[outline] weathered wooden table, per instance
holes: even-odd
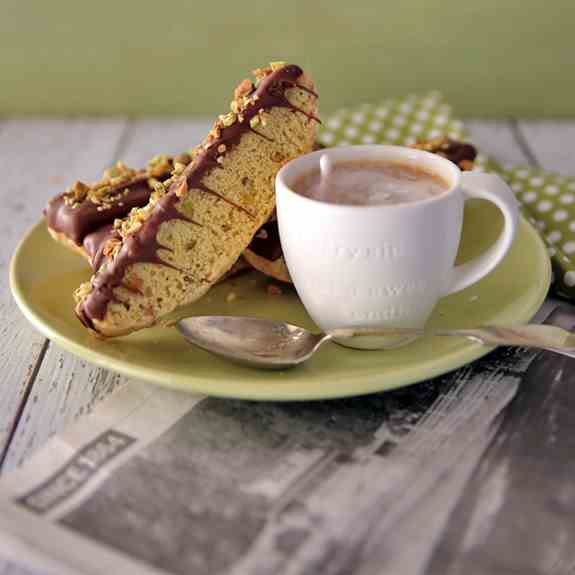
[[[19,464],[52,435],[72,420],[91,410],[99,400],[119,385],[138,385],[125,378],[86,363],[53,345],[33,329],[19,312],[10,296],[8,282],[9,260],[18,241],[29,227],[37,221],[47,200],[75,179],[90,180],[96,178],[104,167],[121,158],[129,165],[141,165],[159,150],[177,152],[198,142],[208,130],[210,122],[201,120],[131,120],[123,118],[105,119],[29,119],[7,118],[0,121],[0,172],[2,176],[0,221],[2,242],[0,246],[0,315],[1,319],[0,374],[0,470],[5,471]],[[536,165],[565,174],[575,174],[575,121],[527,121],[510,119],[505,121],[470,120],[466,122],[472,140],[484,152],[501,161]]]

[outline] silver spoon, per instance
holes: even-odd
[[[397,338],[413,338],[425,334],[440,336],[461,336],[488,345],[501,345],[538,348],[575,358],[575,335],[559,327],[534,324],[511,326],[487,326],[470,329],[447,329],[430,331],[422,329],[385,329],[349,328],[335,329],[325,333],[313,333],[303,328],[279,321],[251,317],[231,316],[198,316],[179,320],[177,328],[187,341],[201,348],[234,361],[260,368],[281,369],[295,366],[307,360],[325,343],[335,338],[342,339],[361,336],[396,338],[387,348],[397,347]]]

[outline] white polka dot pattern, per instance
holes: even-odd
[[[553,218],[555,222],[560,222],[564,221],[568,218],[568,214],[566,210],[558,210],[553,214]]]
[[[548,234],[547,238],[550,243],[555,243],[559,241],[562,237],[562,233],[558,230],[554,230]]]
[[[549,211],[552,207],[553,204],[549,201],[545,200],[538,203],[536,209],[540,212],[545,212]]]
[[[419,139],[427,139],[447,134],[460,139],[464,136],[463,124],[459,121],[452,119],[450,106],[444,102],[442,95],[436,92],[420,96],[412,95],[403,99],[387,100],[377,104],[365,104],[349,110],[343,109],[328,118],[320,128],[319,141],[325,145],[342,145],[342,140],[349,144],[374,143],[406,144],[413,143]]]
[[[524,213],[537,216],[536,228],[545,230],[546,234],[543,238],[547,245],[550,256],[552,257],[556,281],[555,289],[561,294],[575,298],[575,178],[561,176],[543,171],[537,168],[515,167],[500,168],[495,162],[491,162],[492,169],[501,173],[506,179],[522,204]]]

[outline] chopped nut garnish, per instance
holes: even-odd
[[[74,293],[74,297],[77,302],[81,301],[92,292],[92,287],[90,283],[91,282],[84,282],[76,289]]]
[[[104,256],[109,257],[111,256],[114,257],[121,247],[121,241],[117,238],[110,238],[105,244],[103,248],[103,252]]]
[[[133,177],[137,174],[136,170],[129,168],[122,162],[118,161],[115,165],[111,167],[104,171],[103,176],[103,180],[108,182],[114,178],[123,177],[128,179]]]
[[[80,203],[85,200],[88,194],[90,187],[86,184],[80,181],[76,181],[64,194],[64,200],[65,204],[69,206],[76,207]]]
[[[111,186],[106,183],[100,183],[92,187],[89,194],[92,196],[91,199],[97,198],[101,199],[112,191]]]
[[[148,178],[148,185],[151,189],[159,191],[159,193],[164,193],[165,191],[164,183],[163,183],[158,180],[154,178],[150,178],[149,180]]]
[[[228,127],[232,125],[236,122],[237,117],[235,113],[231,112],[230,113],[223,115],[219,117],[224,127]]]
[[[182,178],[182,180],[175,192],[178,197],[182,197],[183,196],[187,193],[188,189],[188,184],[186,178]]]
[[[125,182],[129,180],[130,178],[124,175],[118,175],[120,176],[113,177],[109,179],[109,182],[111,186],[116,186]]]
[[[173,172],[171,173],[178,175],[182,173],[185,170],[186,166],[187,165],[178,162],[174,164]]]
[[[103,211],[109,207],[124,195],[129,194],[129,188],[127,187],[122,190],[118,188],[123,185],[129,186],[132,180],[143,177],[144,172],[131,169],[126,166],[122,162],[118,162],[116,165],[104,171],[103,175],[101,180],[90,186],[81,182],[75,182],[64,194],[64,200],[65,204],[74,208],[78,207],[83,201],[89,201],[98,206],[97,211]]]
[[[288,64],[284,61],[278,61],[274,62],[271,62],[270,65],[272,71],[275,71],[286,66]]]
[[[221,127],[216,124],[210,131],[208,134],[208,141],[212,141],[217,139],[220,137],[221,133]],[[223,120],[224,116],[223,115],[219,117],[221,121],[223,125]]]
[[[131,221],[132,220],[127,220],[126,224],[128,224],[126,226],[122,226],[122,234],[124,237],[134,233],[139,229],[140,229],[143,224],[143,221],[139,220]]]
[[[271,73],[272,71],[271,67],[267,67],[269,68],[258,68],[254,69],[252,73],[253,73],[257,80],[260,81]]]
[[[147,167],[148,174],[153,177],[158,177],[170,172],[169,171],[172,169],[172,160],[165,154],[161,154],[155,156],[148,162]]]
[[[234,92],[234,100],[239,100],[242,96],[249,95],[253,91],[254,87],[252,81],[248,79],[244,79],[236,88]]]

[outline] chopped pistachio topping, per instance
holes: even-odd
[[[172,168],[172,161],[170,157],[165,154],[160,154],[155,156],[148,162],[147,166],[147,170],[149,175],[155,177],[160,177],[170,172]]]
[[[287,65],[287,62],[283,61],[274,61],[276,62],[271,62],[270,65],[272,71],[275,71],[284,67]]]
[[[98,206],[97,211],[103,211],[109,208],[113,202],[123,195],[126,195],[128,188],[124,188],[123,191],[116,189],[123,185],[129,185],[133,179],[141,175],[142,173],[128,167],[123,162],[119,162],[115,165],[105,170],[101,180],[90,186],[82,182],[75,182],[64,194],[64,200],[65,204],[74,208],[78,207],[81,203],[87,200]]]
[[[67,189],[64,195],[64,201],[66,205],[73,207],[77,207],[80,203],[84,201],[88,195],[90,188],[88,185],[80,181],[76,181],[71,187]]]
[[[186,178],[184,176],[181,181],[175,192],[178,197],[182,197],[186,194],[188,190],[188,186]]]
[[[114,258],[120,249],[122,244],[119,238],[111,238],[106,241],[104,246],[103,251],[104,256]]]
[[[185,170],[186,166],[185,164],[179,163],[175,163],[174,165],[173,172],[171,173],[178,175],[182,173]]]
[[[224,127],[228,127],[232,125],[236,122],[237,118],[236,114],[232,112],[229,113],[221,116],[220,115],[220,119]]]
[[[154,178],[149,178],[148,183],[149,187],[153,190],[157,190],[161,193],[165,193],[165,188],[164,183]]]
[[[249,95],[253,91],[254,87],[252,81],[248,79],[244,79],[236,88],[234,92],[234,100],[239,100],[243,97]]]
[[[84,282],[75,290],[74,294],[75,302],[79,302],[86,298],[90,294],[92,290],[92,286],[90,282]]]

